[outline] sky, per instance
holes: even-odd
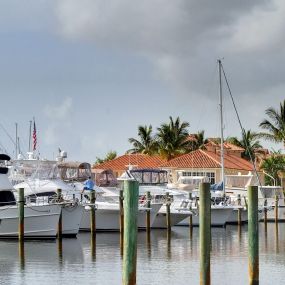
[[[168,122],[169,116],[190,122],[189,133],[205,130],[206,137],[219,137],[218,58],[222,60],[243,126],[246,130],[261,131],[258,125],[266,117],[265,110],[270,107],[279,108],[279,104],[285,99],[285,32],[285,2],[281,0],[244,0],[238,1],[212,0],[147,0],[143,1],[131,0],[0,0],[0,92],[1,104],[0,127],[0,149],[15,157],[14,139],[17,122],[21,152],[28,152],[29,130],[29,121],[35,117],[37,132],[37,150],[42,158],[55,158],[58,148],[67,151],[69,160],[94,162],[97,157],[104,157],[111,149],[120,155],[130,148],[128,138],[137,136],[137,125],[152,125],[155,130],[161,123]],[[241,132],[227,91],[224,85],[224,136],[240,136]],[[277,150],[283,146],[262,141],[263,146]]]

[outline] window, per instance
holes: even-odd
[[[207,176],[209,179],[210,184],[215,184],[215,173],[213,172],[200,172],[194,171],[196,172],[182,172],[182,176]]]

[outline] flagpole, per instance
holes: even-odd
[[[28,151],[31,152],[31,136],[32,124],[32,120],[30,120],[29,123],[30,123],[29,130],[29,142]]]
[[[16,141],[15,148],[15,159],[17,159],[18,149],[18,125],[19,124],[15,123],[16,131],[16,135],[15,133],[16,136],[16,138],[15,143]]]

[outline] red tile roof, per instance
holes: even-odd
[[[173,168],[171,167],[180,168],[221,168],[220,157],[217,153],[199,149],[190,153],[181,156],[173,159],[167,162],[162,164],[161,167],[166,167]],[[254,169],[251,163],[244,159],[233,155],[224,154],[224,162],[225,168],[229,169],[233,169],[251,171]]]
[[[129,165],[131,165],[138,168],[157,168],[166,161],[162,160],[159,156],[152,156],[141,154],[125,154],[114,159],[95,166],[95,167],[92,168],[99,169],[111,169],[114,171],[122,171],[127,170]]]

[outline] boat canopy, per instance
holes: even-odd
[[[258,184],[257,177],[254,175],[250,173],[247,175],[240,175],[242,174],[234,175],[225,175],[225,187],[228,188],[245,188],[249,186],[259,185]]]
[[[131,170],[129,171],[132,177],[138,181],[140,185],[149,185],[166,184],[168,181],[168,173],[166,170],[154,169],[134,169],[136,170]]]
[[[88,177],[92,176],[91,170],[91,166],[89,163],[85,162],[62,162],[57,165],[59,170],[60,178],[64,180],[65,181],[84,181],[88,179]]]
[[[116,187],[118,184],[118,182],[112,170],[110,169],[105,170],[103,169],[92,169],[92,173],[95,175],[95,179],[94,179],[97,186],[102,187]]]

